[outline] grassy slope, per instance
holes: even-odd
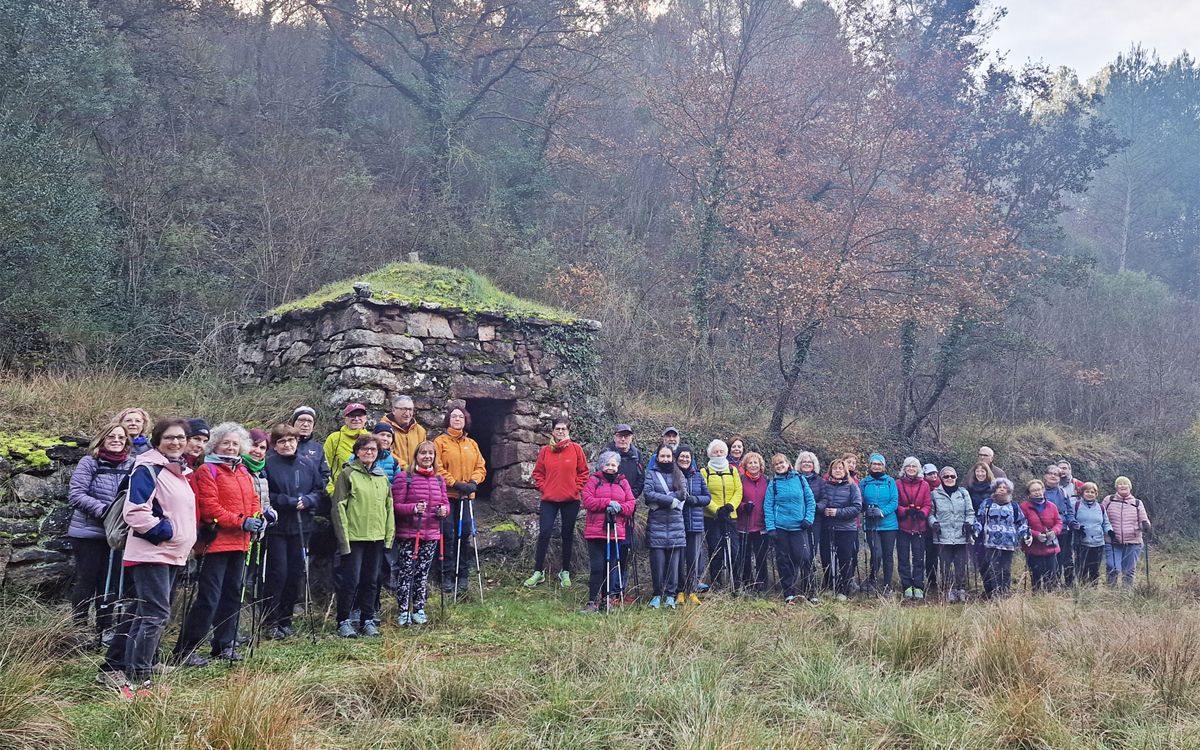
[[[494,312],[539,317],[568,323],[574,318],[570,314],[541,304],[522,299],[498,289],[485,277],[471,270],[453,269],[421,263],[397,263],[391,264],[361,277],[334,282],[303,298],[285,303],[271,310],[269,314],[279,314],[298,309],[311,309],[352,291],[353,284],[360,281],[370,284],[374,299],[414,303],[427,302],[462,308],[472,312]]]
[[[1190,573],[1165,586],[1129,593],[1101,591],[958,607],[897,605],[867,601],[785,609],[772,602],[714,600],[673,614],[637,608],[606,617],[574,614],[582,592],[526,591],[513,581],[491,588],[488,605],[460,605],[445,622],[403,633],[389,623],[380,641],[340,641],[325,634],[315,648],[305,639],[262,645],[251,663],[233,670],[218,666],[165,678],[166,696],[124,704],[91,684],[96,655],[72,655],[60,663],[44,654],[56,641],[43,613],[6,605],[0,647],[0,745],[18,747],[294,748],[807,748],[811,747],[1080,748],[1200,747],[1200,624],[1194,579]],[[16,701],[27,706],[22,743],[10,744]],[[13,693],[4,687],[18,677],[26,681]]]

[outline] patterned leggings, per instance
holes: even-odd
[[[439,541],[422,539],[416,561],[413,557],[414,539],[396,540],[394,548],[392,565],[394,588],[399,610],[406,613],[409,609],[411,595],[414,600],[412,610],[422,610],[426,607],[428,592],[428,575],[433,561],[437,554]]]

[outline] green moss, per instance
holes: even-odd
[[[511,522],[505,522],[492,527],[492,532],[519,532],[520,530],[516,524]]]
[[[332,283],[303,298],[285,303],[271,310],[269,314],[281,314],[295,310],[312,309],[352,292],[354,284],[360,282],[370,284],[373,299],[414,304],[425,302],[461,308],[469,312],[489,312],[519,316],[532,316],[563,323],[572,323],[576,318],[572,314],[520,298],[498,289],[485,277],[471,270],[453,269],[421,263],[396,262],[360,277]]]
[[[19,469],[23,465],[36,469],[49,468],[52,462],[47,453],[47,449],[59,445],[65,445],[71,447],[76,447],[75,443],[65,443],[57,438],[24,431],[18,432],[0,432],[0,457],[17,464]]]

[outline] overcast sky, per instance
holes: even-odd
[[[1133,42],[1140,42],[1146,49],[1156,49],[1162,59],[1172,59],[1185,49],[1195,57],[1200,50],[1200,0],[991,0],[992,6],[1006,7],[1009,11],[991,38],[989,47],[1008,54],[1008,63],[1016,68],[1028,60],[1043,62],[1053,67],[1064,65],[1074,68],[1082,81],[1088,79],[1120,52],[1126,51]]]

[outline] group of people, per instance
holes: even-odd
[[[328,516],[335,546],[334,583],[339,637],[378,636],[381,590],[396,596],[399,625],[426,625],[430,573],[455,597],[470,591],[473,562],[481,598],[474,501],[488,470],[465,407],[451,404],[434,439],[416,420],[413,399],[400,395],[370,428],[366,405],[351,402],[341,411],[342,426],[322,440],[315,436],[317,412],[305,405],[268,431],[227,422],[211,427],[202,418],[152,420],[143,408],[125,409],[97,434],[69,483],[76,576],[71,596],[73,617],[86,628],[92,610],[105,657],[97,680],[131,695],[150,689],[155,673],[242,659],[239,626],[249,586],[266,639],[294,637],[293,616],[302,586],[306,592],[315,517]],[[735,592],[769,592],[769,556],[773,547],[780,595],[789,604],[803,598],[816,602],[822,588],[840,601],[859,590],[891,594],[896,560],[904,599],[921,600],[940,574],[942,594],[951,602],[966,601],[970,565],[982,572],[986,597],[1009,591],[1013,554],[1024,550],[1034,589],[1096,582],[1104,555],[1109,583],[1131,585],[1149,520],[1127,477],[1117,478],[1114,492],[1101,499],[1098,485],[1075,480],[1066,461],[1048,466],[1043,479],[1027,483],[1021,503],[986,446],[963,483],[955,470],[905,458],[898,477],[889,476],[885,457],[873,453],[862,476],[853,453],[834,459],[824,474],[814,453],[764,458],[739,437],[709,442],[701,463],[674,427],[663,431],[657,449],[644,461],[629,424],[620,424],[593,466],[561,417],[538,455],[531,475],[540,493],[539,531],[528,588],[546,582],[546,559],[557,522],[562,539],[558,586],[570,587],[576,521],[582,508],[589,563],[587,613],[630,605],[629,579],[635,576],[638,502],[647,506],[643,536],[652,582],[651,609],[701,603],[698,595],[718,585]],[[168,659],[159,660],[160,645],[180,588],[186,588],[180,633]],[[869,562],[865,578],[859,575],[860,532],[865,532]]]
[[[629,604],[625,586],[638,567],[630,552],[638,499],[646,504],[645,543],[652,583],[651,609],[700,603],[699,594],[722,584],[735,593],[777,590],[788,605],[802,598],[817,603],[823,590],[841,602],[857,591],[892,596],[897,566],[902,598],[920,602],[934,586],[948,603],[967,602],[971,568],[981,575],[985,598],[1010,593],[1014,553],[1024,552],[1033,590],[1098,582],[1102,557],[1107,562],[1107,583],[1131,586],[1150,524],[1144,504],[1133,494],[1129,478],[1117,477],[1113,492],[1101,498],[1098,484],[1076,480],[1068,460],[1047,465],[1042,478],[1029,481],[1018,499],[1013,484],[993,462],[994,450],[983,445],[969,475],[961,481],[956,469],[905,458],[897,477],[890,476],[885,456],[872,453],[861,476],[856,454],[848,453],[831,461],[824,474],[816,454],[804,450],[793,460],[779,452],[767,459],[739,437],[709,442],[700,465],[695,447],[682,443],[677,428],[664,429],[655,452],[644,462],[629,424],[619,424],[591,472],[582,446],[571,441],[565,420],[556,421],[551,443],[541,449],[532,475],[542,495],[534,569],[524,586],[535,587],[546,581],[546,553],[558,521],[563,543],[558,585],[569,587],[575,524],[581,505],[587,516],[584,531],[590,558],[587,613]],[[768,585],[770,550],[774,549],[777,587]],[[860,570],[860,550],[867,559]]]

